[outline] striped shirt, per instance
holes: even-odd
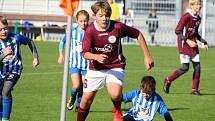
[[[126,115],[128,114],[133,117],[136,121],[149,121],[153,120],[153,118],[157,112],[159,113],[161,117],[165,117],[163,116],[169,114],[169,113],[165,104],[161,96],[155,92],[156,93],[153,93],[149,99],[145,99],[140,90],[133,90],[133,91],[123,94],[123,102],[127,103],[128,102],[132,102],[132,107],[126,114]]]
[[[10,47],[12,50],[12,55],[10,56],[6,56],[0,63],[0,79],[1,79],[5,78],[8,74],[12,73],[16,74],[21,75],[22,70],[23,68],[21,54],[21,50],[20,46],[23,44],[26,45],[32,41],[32,40],[22,35],[18,34],[9,33],[8,36],[7,40],[0,40],[0,54],[3,54],[5,48]]]
[[[69,62],[70,68],[77,68],[82,70],[86,70],[88,66],[88,60],[84,59],[82,55],[82,42],[84,34],[84,31],[79,30],[78,27],[76,27],[72,29],[72,36],[70,46],[70,57]],[[66,43],[66,34],[63,39],[60,41],[59,46],[59,51],[62,52],[63,52],[65,43]]]

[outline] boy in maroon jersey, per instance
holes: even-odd
[[[90,107],[96,94],[98,90],[102,88],[106,85],[109,96],[110,96],[114,106],[113,111],[114,116],[113,121],[122,121],[121,103],[122,89],[124,77],[125,59],[122,53],[122,49],[120,39],[127,36],[137,39],[143,51],[145,64],[148,71],[153,67],[154,62],[149,52],[147,45],[143,36],[140,31],[134,28],[127,26],[120,22],[110,20],[111,8],[108,2],[100,1],[96,1],[91,7],[93,14],[94,21],[86,29],[82,45],[83,53],[83,57],[91,61],[90,62],[89,68],[87,71],[83,88],[83,95],[80,106],[78,110],[77,121],[85,121],[86,118],[89,112]]]
[[[206,41],[199,35],[198,30],[201,20],[199,14],[201,7],[201,0],[189,0],[190,8],[190,10],[183,15],[178,23],[177,27],[176,27],[175,31],[178,36],[178,48],[180,55],[180,59],[182,66],[182,67],[178,69],[167,77],[165,78],[164,85],[164,91],[165,93],[169,93],[169,89],[172,82],[177,78],[188,71],[189,69],[189,62],[191,61],[193,65],[194,70],[193,75],[192,89],[191,94],[197,95],[201,95],[200,91],[198,90],[200,81],[200,72],[201,68],[200,66],[199,51],[197,43],[197,39],[198,40],[203,44],[206,51],[208,50],[208,46]]]

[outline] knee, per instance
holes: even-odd
[[[122,97],[121,98],[121,93],[116,93],[111,95],[111,99],[114,101],[120,101]]]
[[[11,96],[11,90],[3,90],[2,92],[2,96],[9,97]]]
[[[81,108],[86,109],[90,108],[91,105],[93,101],[92,99],[87,99],[83,97],[82,97],[80,105]]]
[[[179,69],[182,74],[187,72],[189,70],[189,66],[183,66],[183,67]]]

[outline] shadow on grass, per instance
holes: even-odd
[[[168,108],[168,111],[172,111],[179,110],[188,110],[190,108]]]
[[[180,93],[174,92],[176,93],[170,93],[167,95],[178,95],[176,94],[183,95],[194,95],[190,93]],[[215,93],[201,93],[201,96],[208,95],[215,95]]]

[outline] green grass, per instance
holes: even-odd
[[[151,75],[155,77],[157,81],[157,86],[156,90],[163,98],[174,120],[175,121],[215,121],[215,107],[214,103],[215,97],[215,92],[214,88],[215,82],[215,66],[214,62],[215,58],[214,54],[215,52],[215,48],[210,48],[208,52],[201,50],[201,61],[202,66],[200,90],[205,95],[201,96],[196,96],[190,95],[191,91],[192,65],[188,73],[187,73],[176,80],[171,87],[170,94],[165,94],[162,89],[163,79],[177,68],[181,66],[180,65],[177,48],[173,47],[149,47],[150,50],[155,62],[155,67],[150,71],[146,71],[144,64],[142,53],[139,46],[124,46],[123,52],[127,59],[127,64],[125,72],[125,81],[124,92],[139,88],[139,81],[143,75]],[[37,42],[36,44],[39,52],[41,65],[37,68],[32,68],[32,57],[28,47],[23,45],[22,51],[24,67],[23,74],[15,87],[13,93],[13,110],[11,116],[11,121],[60,121],[61,92],[62,91],[63,69],[63,65],[57,64],[58,52],[58,43],[52,42]],[[92,105],[91,110],[87,118],[87,121],[112,121],[112,112],[111,114],[112,104],[107,94],[106,88],[105,88],[98,92],[96,97]],[[67,121],[76,121],[76,112],[72,111],[67,111],[67,116],[66,114]],[[123,104],[122,106],[123,110],[127,110],[130,108],[130,104]],[[156,115],[153,121],[161,121],[165,120]],[[68,85],[71,85],[70,80]]]

